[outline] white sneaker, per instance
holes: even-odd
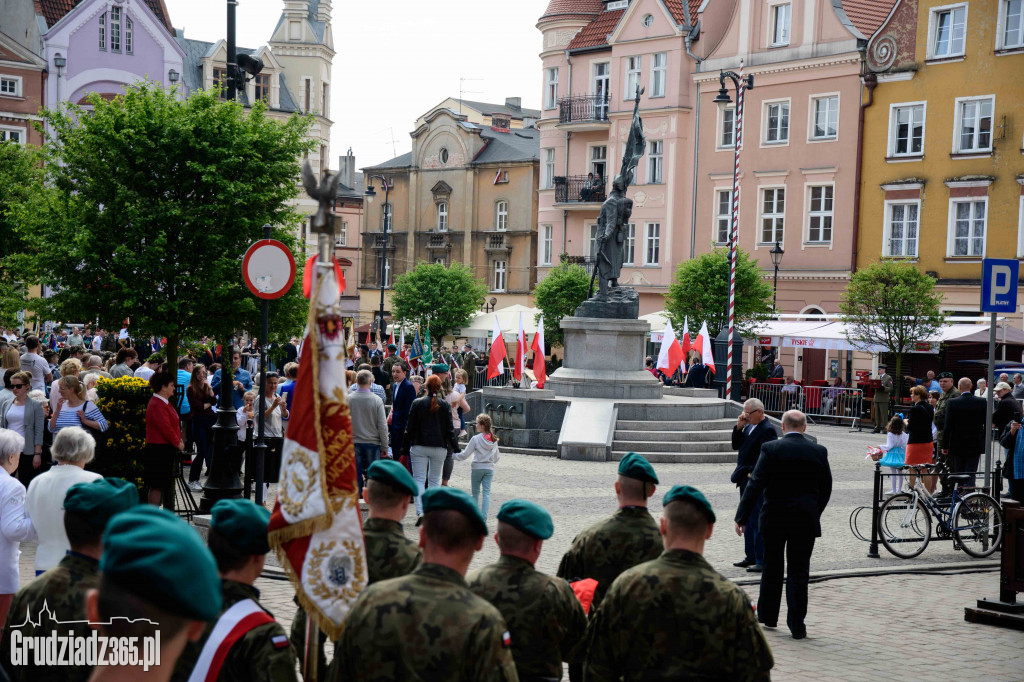
[[[201,483],[197,481],[193,481],[188,484],[189,490],[193,492],[203,492],[203,488]]]

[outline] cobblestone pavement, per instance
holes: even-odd
[[[950,679],[971,667],[991,680],[1024,679],[1024,650],[1019,633],[963,622],[963,607],[982,597],[997,596],[998,573],[990,572],[954,575],[886,575],[828,580],[811,585],[807,641],[792,641],[785,626],[767,633],[776,658],[775,679],[874,680],[898,676],[910,679]],[[578,532],[614,511],[616,463],[574,462],[522,455],[504,455],[496,468],[489,517],[492,534],[495,514],[504,501],[521,496],[544,505],[554,516],[555,536],[545,544],[537,568],[553,574],[562,555]],[[852,509],[871,502],[873,464],[864,459],[866,447],[884,442],[878,435],[829,426],[812,426],[808,431],[829,449],[835,492],[822,520],[823,536],[816,544],[811,569],[816,575],[845,570],[924,568],[941,564],[962,564],[963,569],[983,568],[978,561],[952,549],[951,542],[933,542],[923,554],[910,562],[894,558],[882,548],[878,560],[866,557],[868,544],[853,537],[848,524]],[[705,550],[709,562],[725,575],[738,580],[756,601],[757,577],[731,565],[743,557],[743,541],[733,533],[732,517],[739,499],[736,487],[728,481],[733,466],[724,464],[656,464],[662,484],[650,507],[656,519],[661,513],[660,495],[674,484],[694,484],[708,496],[720,519]],[[287,628],[294,613],[293,590],[270,556],[267,571],[257,583],[264,603]],[[34,543],[22,544],[21,584],[31,581]],[[470,491],[470,464],[457,463],[450,483]],[[499,552],[490,537],[470,568],[496,561]],[[418,536],[413,509],[404,522],[408,537]]]

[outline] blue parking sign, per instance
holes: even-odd
[[[984,312],[996,312],[1009,313],[1016,312],[1018,283],[1019,263],[1014,259],[993,259],[985,258],[983,262],[981,309]]]

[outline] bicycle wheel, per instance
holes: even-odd
[[[923,502],[908,493],[900,493],[887,499],[879,510],[878,531],[880,540],[889,552],[900,558],[907,559],[915,557],[922,553],[929,543],[931,535],[931,517]]]
[[[1003,531],[1003,520],[1001,508],[995,499],[985,493],[972,493],[965,496],[955,509],[953,519],[953,532],[955,538],[969,555],[976,558],[988,557],[998,549],[1001,543]]]

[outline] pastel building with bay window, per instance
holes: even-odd
[[[944,310],[962,315],[978,313],[983,258],[1024,258],[1024,86],[1024,9],[1022,0],[973,0],[967,3],[944,0],[900,0],[867,48],[867,65],[876,83],[872,105],[866,108],[857,262],[860,268],[880,259],[906,259],[937,278]]]

